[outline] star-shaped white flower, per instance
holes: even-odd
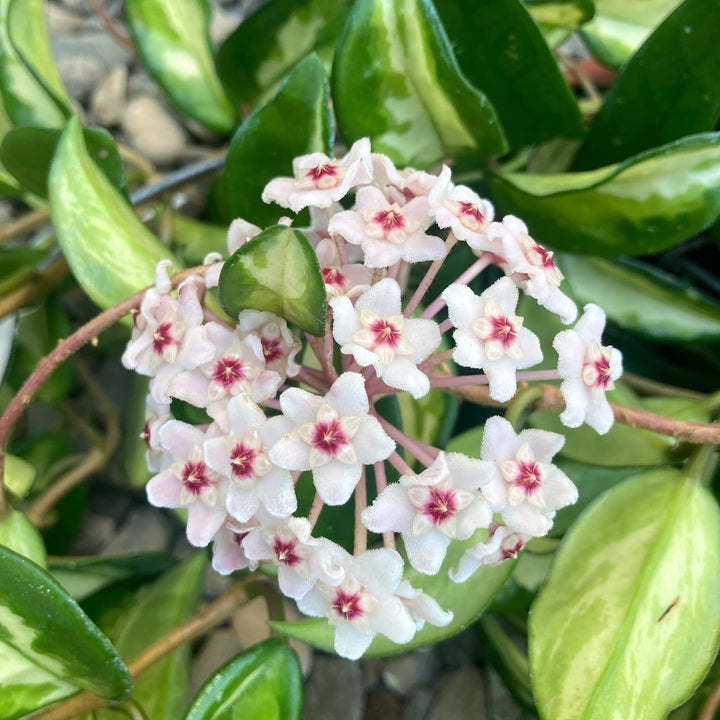
[[[268,369],[272,370],[279,374],[283,380],[287,377],[293,377],[298,374],[300,368],[294,358],[302,346],[300,340],[290,332],[286,321],[270,312],[249,309],[240,312],[238,317],[237,330],[244,336],[252,335],[259,339],[264,359]]]
[[[490,202],[481,198],[468,187],[460,185],[456,186],[450,181],[451,173],[450,168],[444,165],[440,175],[429,193],[430,210],[439,228],[450,228],[457,239],[467,242],[473,250],[494,252],[498,247],[487,236],[486,231],[494,216],[494,208]]]
[[[460,583],[465,581],[480,567],[484,565],[497,565],[506,560],[515,558],[531,536],[514,531],[503,525],[499,525],[492,532],[487,542],[478,544],[466,550],[459,562],[458,569],[450,571],[449,576],[455,582]]]
[[[552,520],[557,510],[577,501],[577,489],[565,474],[550,462],[552,458],[561,448],[566,439],[561,435],[543,430],[528,429],[516,434],[508,420],[499,416],[495,416],[486,421],[481,450],[481,457],[490,476],[489,482],[481,490],[494,511],[501,513],[503,520],[510,530],[537,537],[545,535],[552,526]]]
[[[559,356],[558,373],[564,379],[561,389],[567,406],[559,418],[567,427],[579,427],[584,421],[600,434],[608,433],[614,421],[614,415],[605,395],[608,390],[614,389],[613,381],[618,379],[622,373],[622,355],[616,348],[601,345],[601,338],[605,325],[605,312],[595,304],[588,304],[574,329],[560,332],[554,339],[553,345]]]
[[[419,475],[403,475],[399,482],[390,484],[361,515],[362,522],[369,530],[379,533],[391,531],[401,533],[410,564],[420,572],[430,575],[437,574],[444,560],[451,540],[467,540],[479,527],[488,527],[492,519],[492,510],[478,489],[489,479],[489,470],[481,461],[471,459],[461,454],[441,452],[433,464]]]
[[[396,446],[375,418],[369,415],[369,404],[363,377],[357,373],[346,372],[339,377],[324,397],[296,388],[290,388],[279,397],[282,415],[268,420],[272,430],[285,435],[269,450],[270,460],[278,466],[290,470],[311,470],[316,490],[323,501],[329,505],[342,505],[349,499],[362,474],[362,466],[387,459]]]
[[[370,268],[387,268],[402,259],[408,262],[418,262],[441,259],[447,254],[443,239],[424,233],[432,222],[427,198],[421,196],[411,200],[402,206],[390,199],[377,187],[368,186],[358,189],[355,209],[337,213],[330,221],[328,228],[330,233],[339,235],[349,243],[361,246],[365,257],[365,265]]]
[[[356,558],[345,552],[345,576],[341,584],[334,587],[319,581],[298,603],[298,608],[305,614],[317,617],[326,617],[335,630],[334,648],[338,655],[355,660],[362,656],[377,633],[385,635],[395,643],[402,644],[409,642],[415,634],[416,623],[402,600],[395,595],[400,587],[403,570],[403,560],[397,552],[388,548],[367,551]]]
[[[318,244],[316,250],[327,294],[328,299],[339,296],[355,297],[365,292],[371,287],[372,271],[364,265],[359,263],[348,263],[343,265],[340,260],[337,247],[333,241],[328,239],[321,239]]]
[[[499,279],[478,297],[466,285],[452,284],[442,294],[442,298],[446,301],[451,322],[457,328],[453,335],[456,345],[453,358],[459,365],[483,370],[488,377],[490,397],[500,402],[507,402],[515,393],[517,388],[516,371],[533,366],[540,362],[543,356],[537,336],[523,326],[523,318],[514,315],[518,301],[518,289],[509,277]]]
[[[248,558],[241,544],[249,532],[256,527],[256,523],[248,524],[239,524],[229,517],[226,522],[218,531],[214,538],[213,547],[212,568],[221,575],[228,575],[235,571],[247,568],[253,571],[257,569],[258,563]]]
[[[444,611],[433,597],[418,589],[412,587],[409,581],[403,579],[394,593],[403,603],[415,622],[417,630],[421,630],[426,622],[439,627],[443,627],[449,624],[453,618],[453,611]]]
[[[225,413],[215,418],[226,434],[206,441],[204,447],[206,464],[213,470],[229,480],[226,504],[228,513],[238,522],[248,522],[261,505],[273,517],[288,517],[297,509],[297,502],[291,475],[287,470],[274,466],[268,456],[268,450],[280,440],[282,434],[276,426],[270,425],[264,413],[247,395],[239,395],[230,399]]]
[[[541,246],[529,235],[527,227],[523,221],[509,214],[499,223],[492,223],[488,228],[488,237],[492,240],[500,243],[503,249],[502,254],[508,261],[500,267],[514,279],[525,293],[536,299],[539,304],[560,317],[563,323],[567,324],[573,322],[577,315],[577,309],[573,301],[559,289],[563,276],[553,259],[553,253]]]
[[[345,196],[352,187],[369,183],[372,178],[372,162],[370,156],[370,144],[368,138],[363,138],[354,143],[347,155],[338,161],[318,152],[293,159],[293,178],[276,178],[270,181],[263,191],[262,198],[265,203],[275,202],[284,207],[289,207],[296,213],[307,207],[328,208]]]
[[[354,307],[347,297],[333,298],[330,302],[333,312],[333,336],[344,354],[352,354],[361,367],[373,366],[378,376],[389,386],[410,392],[416,399],[428,393],[430,386],[429,378],[416,366],[424,360],[440,345],[441,337],[437,324],[433,320],[404,318],[402,314],[400,285],[394,280],[387,278],[377,283],[359,298]]]

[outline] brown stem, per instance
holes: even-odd
[[[719,707],[720,707],[720,680],[718,680],[713,687],[710,693],[703,704],[699,714],[697,720],[714,720]]]
[[[30,276],[23,284],[6,295],[0,298],[0,319],[34,303],[42,300],[69,274],[69,268],[64,257],[59,256],[41,270],[31,272]]]
[[[134,55],[136,55],[136,48],[131,38],[125,32],[120,29],[106,11],[101,0],[90,0],[90,4],[109,33],[118,43],[126,48]]]
[[[353,553],[356,557],[366,551],[367,547],[367,531],[361,520],[361,515],[367,506],[367,492],[365,466],[363,466],[360,480],[357,485],[354,492],[354,544]]]
[[[41,525],[45,516],[61,498],[91,475],[105,468],[120,442],[120,416],[118,408],[109,398],[83,362],[78,358],[76,370],[95,400],[102,415],[105,432],[101,435],[88,427],[89,434],[94,437],[97,444],[84,455],[79,463],[50,486],[33,504],[26,513],[31,522],[37,526]]]
[[[36,368],[13,398],[0,419],[0,519],[4,516],[8,511],[4,483],[4,468],[7,442],[12,429],[35,394],[52,373],[66,360],[84,345],[93,340],[96,336],[119,320],[140,304],[148,288],[141,290],[100,314],[79,329],[67,339],[59,343],[55,349],[41,360]],[[191,276],[204,274],[207,266],[199,266],[179,272],[171,278],[172,287],[177,287],[182,281]]]
[[[24,215],[6,224],[0,228],[0,245],[4,244],[8,241],[14,238],[49,222],[50,220],[50,209],[46,207],[31,211]]]
[[[192,618],[170,631],[131,660],[127,665],[132,677],[136,678],[156,663],[179,647],[197,638],[232,615],[239,606],[248,599],[244,585],[237,585],[224,595]],[[69,720],[92,710],[112,705],[111,701],[100,698],[86,690],[73,697],[31,716],[31,720]]]
[[[713,444],[720,444],[720,424],[695,423],[664,416],[633,407],[610,403],[616,421],[630,426],[644,429],[672,437],[677,440],[698,444],[706,443]],[[502,407],[506,405],[493,400],[489,397],[488,388],[484,386],[468,385],[458,387],[448,388],[448,391],[465,400],[483,405]],[[535,406],[535,410],[561,410],[566,406],[559,388],[551,385],[542,385],[543,394]]]

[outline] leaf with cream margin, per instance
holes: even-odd
[[[5,547],[31,560],[41,567],[47,567],[47,554],[43,540],[39,532],[26,516],[26,515],[18,510],[12,509],[0,520],[0,545]]]
[[[671,469],[659,469],[636,477],[610,490],[583,515],[565,537],[549,579],[532,608],[529,624],[529,653],[533,691],[540,716],[545,720],[663,719],[671,709],[686,699],[701,681],[717,652],[720,635],[720,554],[720,512],[712,495],[687,474]]]
[[[340,134],[349,143],[366,136],[371,139],[374,151],[388,155],[395,163],[427,168],[447,157],[480,160],[503,154],[508,147],[492,104],[483,94],[472,86],[460,71],[447,35],[430,0],[357,0],[337,48],[332,76],[332,96]]]
[[[720,133],[707,133],[688,137],[638,155],[621,163],[590,171],[549,175],[518,173],[494,174],[490,177],[493,200],[502,211],[522,217],[537,241],[555,248],[579,253],[606,256],[651,254],[680,243],[714,224],[720,214]]]
[[[109,641],[86,616],[77,604],[51,576],[34,563],[4,547],[0,546],[0,643],[0,716],[5,720],[13,720],[82,689],[86,689],[103,698],[118,699],[128,695],[132,689],[132,680],[126,667]]]
[[[75,117],[68,124],[59,142],[51,169],[48,183],[51,214],[58,238],[75,278],[91,298],[104,310],[137,291],[154,283],[156,264],[163,259],[170,259],[176,269],[182,268],[170,252],[142,223],[132,208],[93,162],[87,152],[79,119]]]

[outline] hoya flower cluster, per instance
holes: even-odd
[[[569,324],[575,320],[576,306],[559,288],[562,276],[550,253],[533,240],[523,222],[512,215],[494,222],[492,205],[467,187],[453,184],[447,167],[437,176],[409,168],[400,170],[362,139],[340,160],[316,153],[294,160],[294,177],[273,179],[266,187],[262,199],[297,212],[309,207],[312,225],[301,230],[317,252],[328,301],[328,331],[324,338],[294,332],[283,318],[260,310],[244,310],[232,325],[215,316],[204,303],[206,290],[217,283],[222,262],[215,258],[204,279],[193,276],[172,293],[166,263],[159,264],[156,286],[148,292],[134,318],[133,336],[122,359],[126,366],[151,377],[144,436],[154,476],[146,487],[151,504],[188,510],[187,536],[195,546],[213,545],[213,565],[220,574],[274,562],[281,590],[307,614],[326,618],[335,629],[335,651],[351,659],[361,657],[377,632],[402,645],[426,622],[444,626],[453,614],[404,578],[408,564],[421,575],[440,573],[450,544],[463,541],[468,548],[449,578],[462,583],[481,566],[514,557],[529,539],[547,534],[557,510],[577,500],[576,487],[551,461],[565,441],[562,435],[534,429],[518,433],[499,415],[487,421],[478,458],[442,451],[404,433],[380,414],[375,403],[385,395],[403,392],[421,399],[432,389],[486,383],[491,399],[506,403],[516,393],[518,380],[561,378],[567,406],[560,418],[571,428],[586,422],[603,434],[614,421],[605,394],[621,371],[619,352],[600,343],[605,319],[601,309],[589,304],[574,330],[561,331],[554,342],[559,358],[558,372],[522,373],[543,360],[539,340],[516,312],[521,291]],[[313,530],[324,507],[353,503],[356,526],[353,553]],[[467,243],[478,258],[438,296],[426,304],[425,297],[442,263],[458,242]],[[208,422],[195,426],[171,417],[173,399],[205,409]],[[239,218],[229,229],[228,248],[231,253],[260,233],[260,229]],[[489,264],[505,274],[478,295],[468,286]],[[315,499],[307,517],[298,516],[297,484],[312,483]],[[424,274],[414,291],[408,291],[409,268],[420,263]],[[367,550],[367,530],[383,535],[383,547]],[[450,356],[458,366],[479,371],[452,376],[446,368]],[[399,534],[407,561],[395,548]],[[366,469],[373,469],[373,482],[366,482]]]

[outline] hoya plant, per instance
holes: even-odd
[[[41,0],[0,0],[0,188],[11,219],[0,229],[0,716],[8,720],[301,718],[305,672],[290,641],[356,662],[429,648],[462,632],[470,634],[519,707],[541,720],[712,718],[720,705],[720,520],[716,447],[720,441],[718,227],[720,212],[720,50],[715,37],[718,0],[564,0],[270,0],[256,5],[219,44],[209,39],[215,7],[202,0],[126,0],[121,7],[94,3],[94,21],[156,85],[169,117],[204,151],[200,162],[155,157],[123,124],[90,125],[92,111],[64,88]],[[183,535],[157,553],[137,526],[137,544],[117,555],[88,540],[87,524],[122,501],[150,507]],[[260,597],[269,617],[263,637],[197,677],[196,644]],[[99,487],[112,488],[112,503],[96,500]]]

